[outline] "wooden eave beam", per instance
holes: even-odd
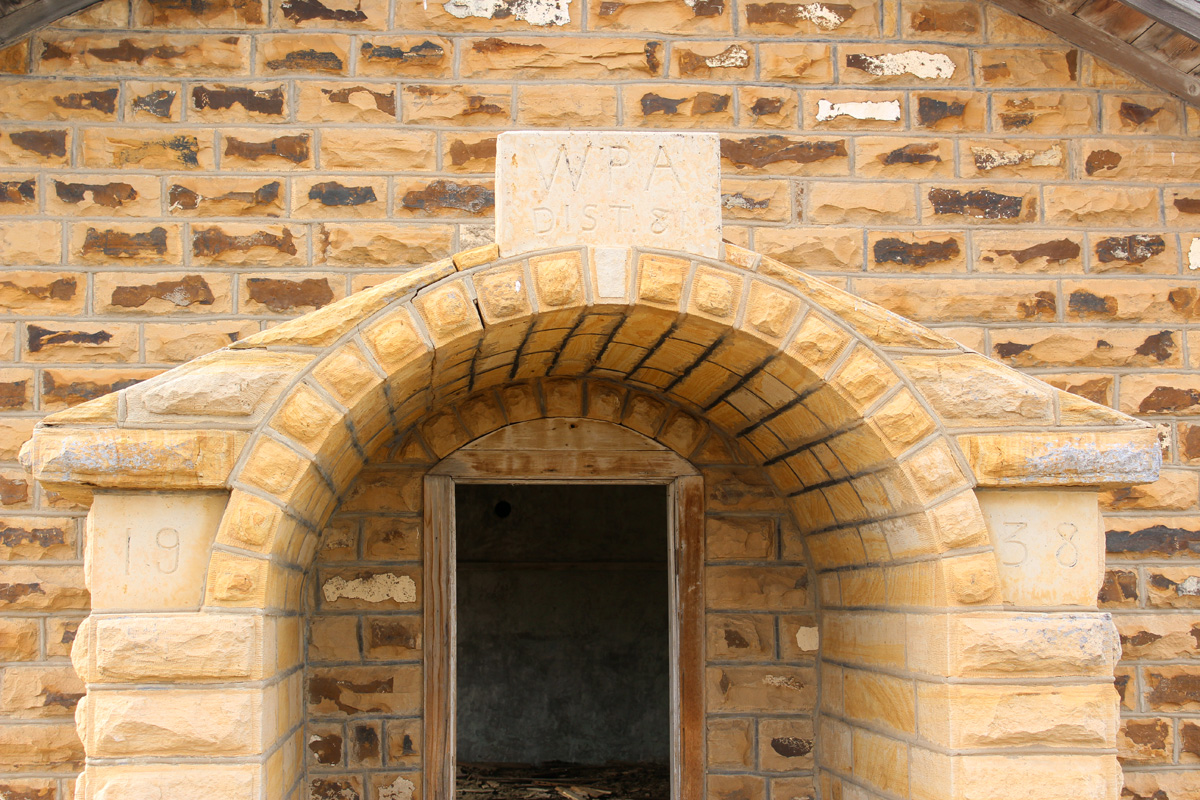
[[[1050,30],[1073,44],[1105,60],[1143,82],[1173,95],[1194,106],[1200,107],[1200,80],[1156,59],[1132,45],[1061,9],[1044,0],[990,0],[995,4]]]
[[[0,49],[15,43],[25,36],[62,18],[91,6],[99,0],[34,0],[0,17]]]
[[[1186,3],[1181,0],[1120,0],[1120,2],[1137,10],[1143,14],[1194,39],[1200,40],[1200,4]]]

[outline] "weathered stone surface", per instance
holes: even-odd
[[[396,88],[389,84],[365,82],[354,85],[335,83],[308,82],[301,86],[297,110],[297,119],[303,122],[346,122],[372,124],[395,122],[398,106]]]
[[[1077,187],[1070,186],[1048,186],[1044,192],[1046,221],[1051,224],[1086,225],[1104,226],[1111,225],[1138,225],[1151,226],[1159,220],[1159,200],[1155,190],[1138,188]]]
[[[1173,757],[1173,740],[1172,721],[1168,718],[1144,718],[1130,719],[1123,719],[1118,735],[1118,754],[1123,765],[1136,764],[1170,763]]]
[[[812,720],[806,719],[764,719],[759,721],[758,732],[758,759],[762,770],[773,772],[794,772],[811,769],[814,763],[815,737]]]
[[[966,270],[965,237],[960,233],[949,232],[873,231],[869,235],[868,270],[880,272],[961,272]]]
[[[903,357],[899,362],[903,370],[911,377],[922,394],[950,427],[986,427],[1006,425],[1048,423],[1053,419],[1053,396],[1048,389],[1014,371],[1002,371],[981,356],[964,355],[944,358],[924,356]],[[987,375],[987,381],[977,380],[981,375]]]
[[[434,36],[384,36],[373,35],[359,37],[358,75],[387,76],[399,75],[441,77],[449,74],[453,59],[453,46],[449,40]]]
[[[260,179],[234,178],[194,178],[178,176],[168,180],[167,201],[168,209],[172,215],[183,216],[279,216],[283,213],[284,181],[264,177]]]
[[[1076,327],[1068,330],[1038,329],[1019,329],[997,330],[993,336],[993,355],[1002,361],[1016,367],[1049,366],[1101,367],[1168,367],[1181,363],[1182,334],[1168,329],[1151,333],[1144,330],[1126,330]]]
[[[199,129],[150,130],[133,128],[93,128],[85,131],[82,146],[83,166],[110,170],[117,168],[188,170],[213,169],[213,133]]]
[[[262,779],[258,765],[191,765],[173,764],[165,769],[156,765],[135,766],[131,765],[90,767],[87,779],[89,789],[97,800],[110,800],[117,797],[144,797],[160,791],[167,792],[180,800],[207,800],[244,796],[258,792]]]
[[[956,748],[1049,745],[1087,747],[1113,747],[1116,742],[1115,692],[1110,683],[1075,686],[1027,686],[1015,692],[1006,687],[963,684],[922,684],[918,685],[918,702],[923,734],[942,746]]]
[[[87,744],[89,754],[106,757],[165,756],[175,755],[228,756],[249,755],[260,752],[264,733],[263,693],[256,689],[236,689],[206,690],[172,689],[156,692],[106,690],[90,694],[83,706],[90,740]]]
[[[95,677],[103,682],[154,682],[226,680],[248,680],[263,674],[262,623],[250,615],[199,615],[104,617],[95,618],[89,626],[94,637]]]
[[[707,726],[707,744],[708,762],[713,768],[742,769],[753,768],[755,761],[753,724],[751,720],[711,718]]]
[[[1155,800],[1155,795],[1160,800],[1182,800],[1200,791],[1200,772],[1193,769],[1146,772],[1130,772],[1125,775],[1126,787],[1123,791],[1132,800]]]
[[[713,566],[706,569],[705,577],[706,589],[705,601],[710,609],[727,609],[791,611],[808,606],[808,572],[807,568],[783,567],[761,567]]]
[[[250,37],[234,35],[217,39],[187,34],[76,34],[71,31],[49,34],[42,43],[41,51],[37,58],[41,69],[59,74],[74,74],[92,77],[103,74],[144,75],[188,75],[215,76],[245,73],[249,60]]]
[[[0,620],[0,655],[6,662],[31,661],[38,659],[39,655],[40,626],[37,619],[20,617]]]
[[[149,421],[156,416],[185,418],[192,417],[245,418],[260,415],[287,384],[311,359],[306,355],[246,350],[199,359],[131,389],[127,395],[128,420]]]
[[[27,455],[27,466],[37,479],[47,485],[74,484],[121,489],[182,489],[223,488],[244,440],[244,434],[224,431],[91,430],[44,428],[37,431]]]
[[[76,553],[77,536],[75,519],[52,517],[23,517],[8,517],[0,519],[0,561],[74,560]]]
[[[499,137],[497,220],[498,242],[504,256],[557,244],[624,245],[631,234],[658,247],[715,256],[720,242],[719,179],[715,137],[660,134],[508,134]]]
[[[523,126],[544,127],[615,127],[617,116],[617,98],[614,85],[573,84],[568,86],[550,85],[522,85],[518,87],[516,120]]]
[[[1118,486],[1150,482],[1156,478],[1161,464],[1161,452],[1155,431],[1147,426],[1118,433],[978,434],[958,436],[957,440],[981,486],[1049,485]]]
[[[863,244],[860,232],[853,229],[835,228],[761,228],[756,235],[759,250],[770,257],[788,265],[804,270],[841,272],[861,270],[864,258]]]
[[[1144,706],[1150,711],[1193,711],[1200,710],[1200,672],[1194,664],[1185,666],[1156,666],[1143,668],[1143,684],[1145,688]]]
[[[115,315],[144,314],[214,314],[229,313],[233,310],[230,279],[222,274],[138,273],[112,273],[99,275],[93,282],[96,310],[101,313]],[[260,232],[246,238],[253,241],[266,232]],[[218,229],[209,229],[219,237],[224,237]],[[195,258],[197,264],[205,259]],[[289,237],[286,241],[293,250]],[[232,246],[232,237],[227,240]],[[215,242],[215,237],[208,240]]]
[[[954,284],[953,290],[934,295],[924,290],[928,283],[924,279],[908,281],[895,279],[868,278],[855,281],[857,294],[900,315],[919,322],[1011,322],[1017,320],[1053,321],[1056,317],[1057,301],[1054,283],[1046,281],[1019,281],[997,280],[972,282],[968,285]]]
[[[83,767],[84,751],[72,724],[47,724],[43,722],[30,723],[12,723],[0,726],[0,766],[17,773],[35,770],[71,774],[76,773]]]
[[[1109,614],[1095,613],[1048,614],[983,612],[938,618],[915,616],[908,617],[910,668],[942,674],[979,677],[1046,676],[1109,676],[1119,654],[1118,636]]]
[[[312,669],[307,678],[308,703],[318,713],[336,716],[376,712],[408,715],[419,713],[421,694],[421,667],[412,665],[396,667],[352,667]]]
[[[402,100],[402,113],[405,120],[432,125],[502,125],[512,117],[512,95],[493,85],[480,86],[462,85],[421,85],[407,84],[403,87]]]
[[[784,665],[773,667],[710,667],[707,671],[707,702],[710,711],[739,711],[743,712],[768,711],[782,707],[811,707],[815,697],[815,672],[810,668],[801,668]]]
[[[1146,604],[1150,607],[1159,608],[1191,608],[1200,607],[1200,570],[1182,567],[1162,567],[1148,571],[1146,582],[1147,590]]]
[[[70,666],[39,666],[10,666],[5,669],[0,684],[0,708],[9,716],[20,719],[48,719],[72,715],[77,703],[84,694],[84,685]]]

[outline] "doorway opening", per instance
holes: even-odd
[[[672,751],[671,522],[669,488],[662,485],[605,484],[478,484],[455,486],[455,703],[456,797],[460,800],[669,800]]]

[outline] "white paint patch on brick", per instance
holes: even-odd
[[[896,100],[888,101],[869,101],[834,103],[823,99],[818,101],[818,107],[816,115],[816,121],[828,121],[844,116],[860,120],[899,121],[901,117],[900,101]]]
[[[1178,596],[1200,596],[1200,577],[1196,576],[1190,576],[1176,586],[1176,592]]]
[[[1200,237],[1194,237],[1191,242],[1188,253],[1188,265],[1189,269],[1194,270],[1200,269]]]
[[[769,206],[769,201],[765,200],[755,200],[740,193],[734,194],[723,194],[721,198],[722,207],[727,209],[750,210],[765,208]]]
[[[475,17],[486,19],[496,18],[498,14],[527,22],[533,25],[542,26],[554,25],[561,26],[570,23],[569,4],[570,0],[447,0],[442,7],[446,12],[458,18]]]
[[[763,677],[762,681],[768,685],[779,688],[786,688],[798,691],[803,690],[804,686],[800,681],[793,677],[786,676],[767,675]]]
[[[796,630],[795,639],[798,647],[804,651],[813,651],[818,649],[819,643],[819,629],[816,627],[801,627]]]
[[[1026,163],[1032,166],[1060,166],[1063,159],[1063,152],[1061,146],[1054,145],[1047,149],[1039,152],[1031,149],[1015,151],[1001,151],[987,147],[972,147],[971,149],[977,169],[985,171],[1006,166],[1015,166]]]
[[[837,29],[847,19],[823,3],[811,3],[798,6],[795,11],[798,20],[803,20],[811,22],[818,27],[825,30]],[[689,5],[693,4],[696,0],[690,0]]]
[[[412,577],[390,573],[382,573],[366,578],[359,578],[349,581],[339,577],[333,577],[324,583],[322,590],[326,602],[333,602],[340,598],[357,599],[375,603],[390,600],[401,603],[411,603],[416,601],[416,587]]]
[[[745,68],[749,63],[749,54],[747,50],[739,45],[732,45],[718,54],[705,58],[704,63],[708,68]]]
[[[412,800],[415,789],[414,783],[403,776],[398,776],[390,785],[384,786],[379,789],[379,800]]]
[[[948,55],[916,50],[909,50],[899,53],[883,54],[876,56],[861,54],[852,54],[847,57],[848,64],[853,58],[855,67],[875,76],[897,76],[910,74],[923,80],[947,79],[953,76],[956,68],[953,61]]]
[[[493,222],[483,224],[464,224],[459,226],[459,249],[471,249],[492,244],[495,240],[495,226]]]

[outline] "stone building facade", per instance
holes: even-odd
[[[1164,464],[1156,482],[1101,494],[1108,561],[1098,606],[1114,615],[1123,651],[1115,673],[1121,708],[1120,730],[1058,728],[1069,749],[1119,752],[1127,798],[1179,800],[1200,795],[1200,508],[1200,369],[1197,332],[1200,187],[1196,110],[996,6],[979,2],[721,3],[477,3],[104,0],[0,52],[0,427],[0,797],[39,800],[71,798],[84,755],[73,717],[84,688],[69,658],[90,598],[83,580],[85,499],[45,470],[39,486],[17,459],[39,419],[128,388],[163,371],[400,276],[423,286],[450,279],[443,260],[459,252],[459,269],[482,267],[492,231],[496,134],[509,129],[690,129],[719,133],[725,239],[907,317],[969,348],[1081,397],[1154,423],[1161,434]],[[623,422],[695,464],[728,497],[753,504],[753,530],[710,525],[709,554],[737,545],[751,550],[715,560],[709,593],[740,585],[718,609],[743,640],[792,670],[815,669],[797,634],[814,620],[819,589],[787,592],[788,574],[835,563],[787,556],[788,516],[735,442],[671,439],[675,407],[588,383],[553,384],[551,372],[533,370],[508,393],[458,397],[489,420],[577,417]],[[292,715],[312,712],[320,746],[299,748],[309,778],[382,800],[405,774],[417,785],[419,710],[411,693],[378,698],[360,720],[334,721],[380,660],[398,668],[421,661],[407,600],[354,624],[362,643],[317,614],[277,640],[308,643],[278,657],[310,665],[278,691]],[[395,440],[353,485],[315,555],[317,572],[388,568],[421,583],[411,523],[421,511],[419,487],[393,476],[421,474],[440,457],[439,435],[459,444],[472,437],[429,421],[418,442]],[[814,765],[783,762],[763,741],[813,738],[812,717],[783,723],[754,716],[765,700],[747,689],[738,709],[707,726],[710,796],[778,800],[809,792]],[[1017,388],[993,412],[1012,431],[1062,423],[1062,401]],[[882,797],[920,796],[919,768],[898,775],[868,763],[863,784]],[[857,735],[884,753],[914,746],[903,714]],[[738,614],[746,603],[778,618],[779,639],[768,642]],[[709,659],[731,672],[758,656],[721,652],[724,633],[710,633]],[[873,578],[826,606],[876,606]],[[775,559],[755,592],[731,564]],[[325,382],[315,396],[350,407],[360,387]],[[854,678],[863,693],[886,698],[895,686],[866,672]],[[329,434],[300,426],[283,434],[319,452]],[[253,605],[234,584],[209,588],[220,605]],[[989,367],[969,360],[946,379],[967,386]],[[81,665],[98,683],[130,681],[96,664]],[[888,659],[886,642],[876,653],[842,653],[843,661]],[[299,601],[296,586],[271,585],[279,603]],[[103,422],[110,410],[91,406],[74,423]],[[879,674],[921,672],[898,662]],[[867,622],[843,648],[870,638]],[[387,366],[386,346],[365,357]],[[296,486],[261,485],[283,495]]]

